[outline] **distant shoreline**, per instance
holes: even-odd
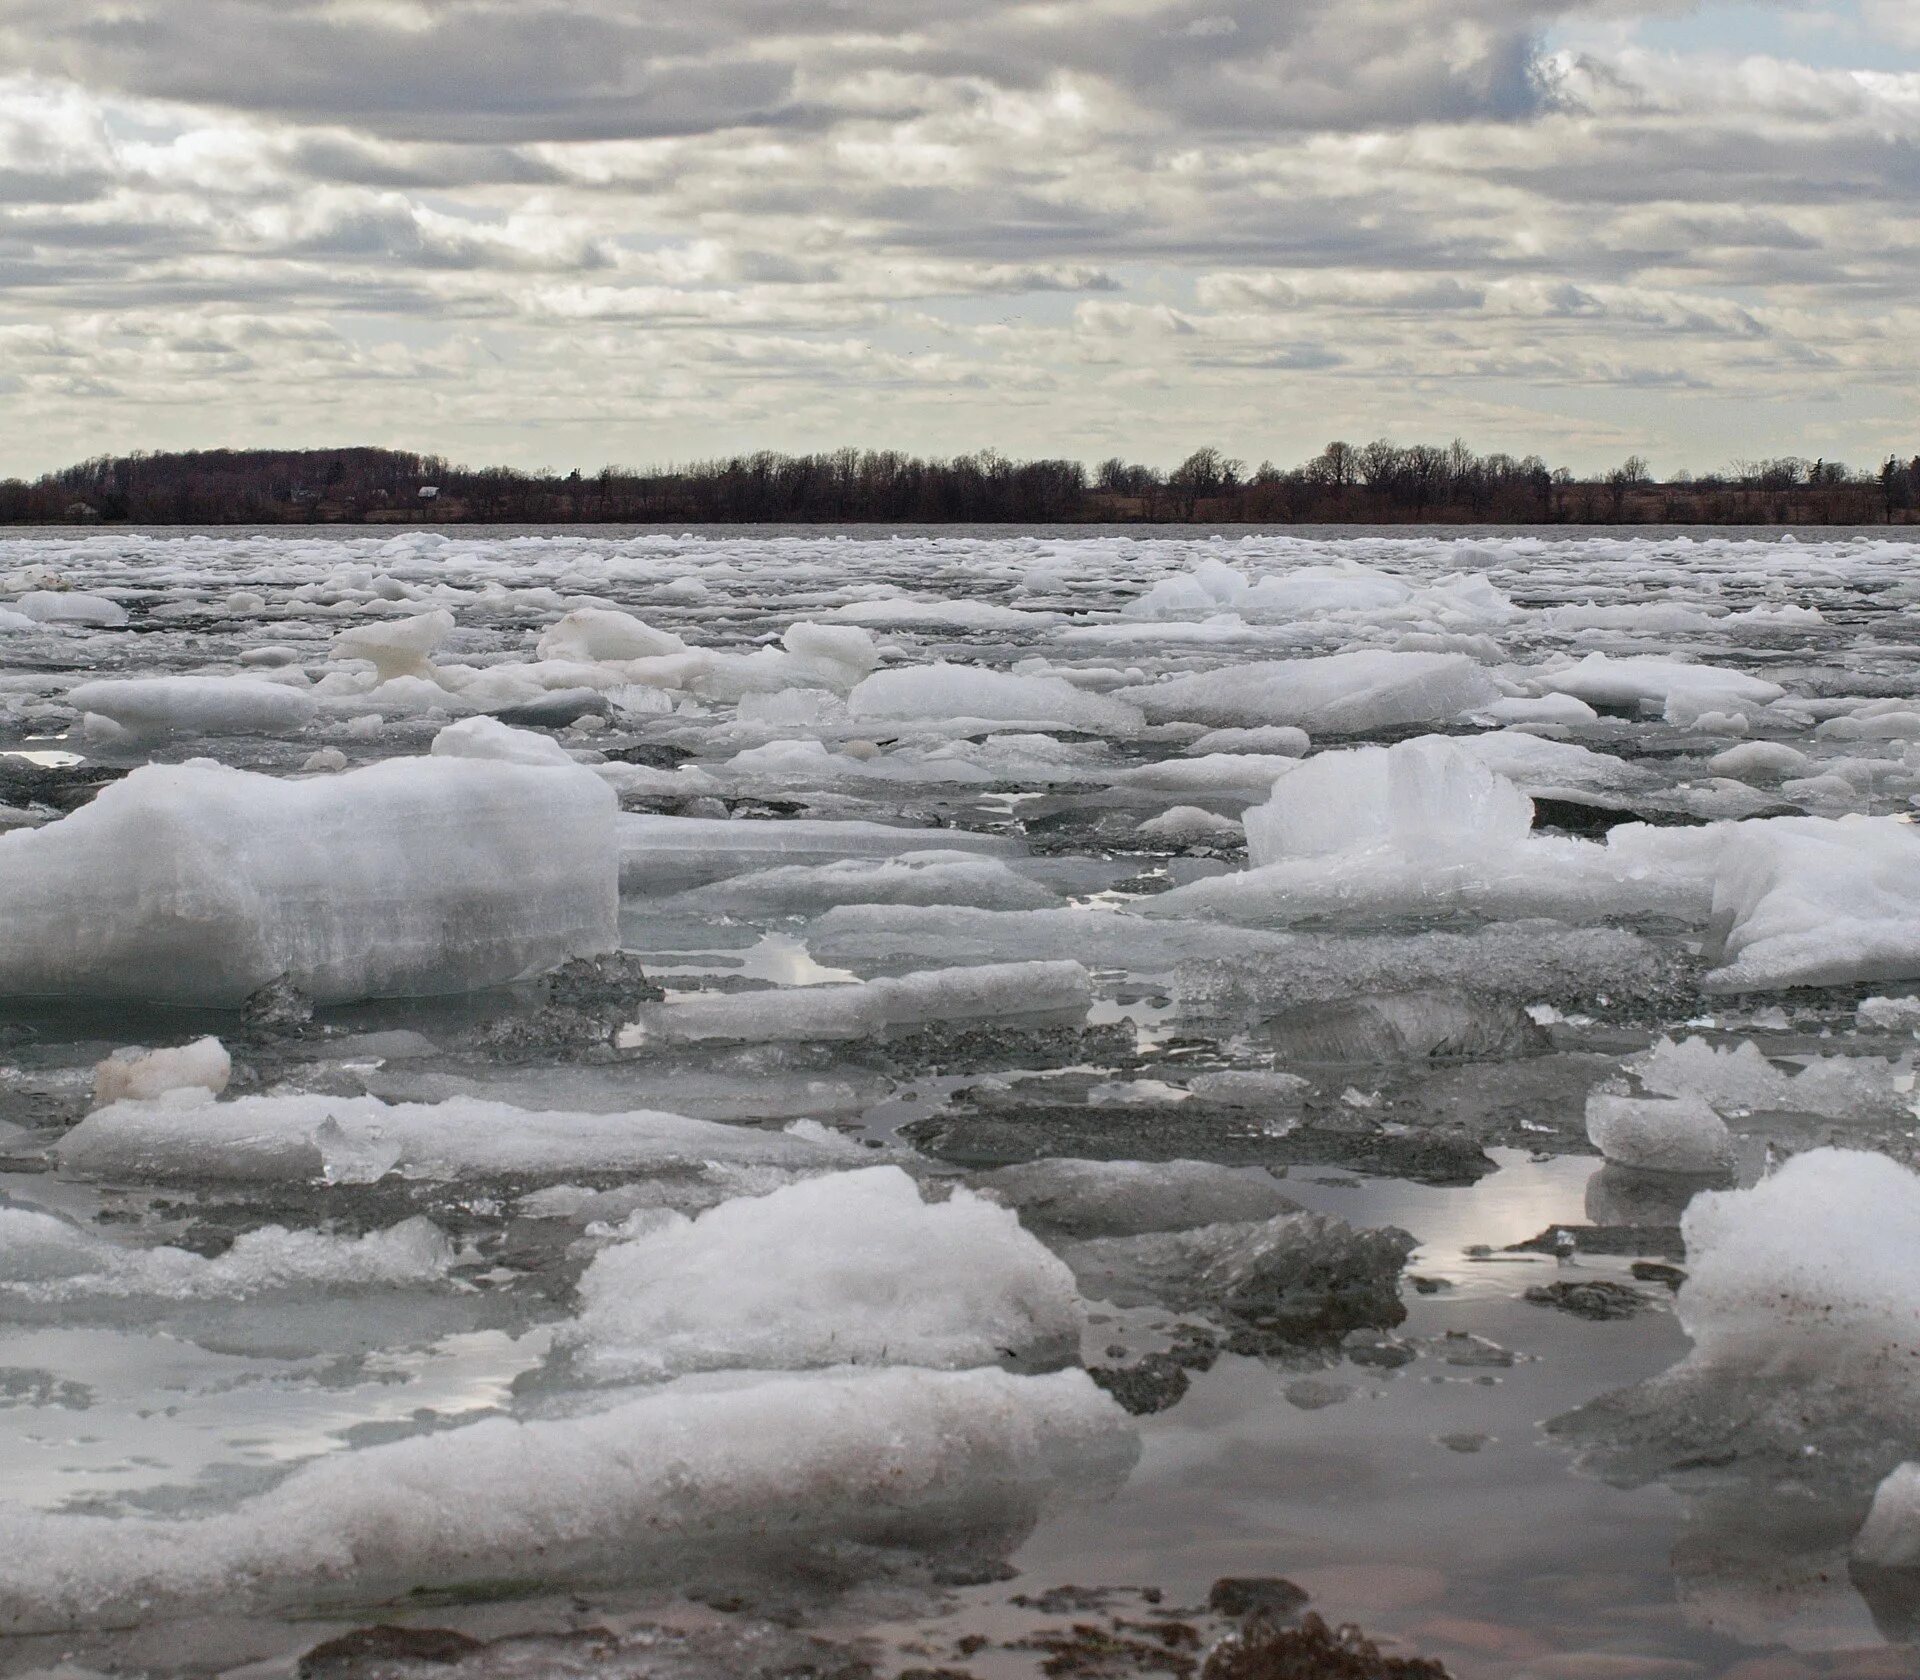
[[[1866,474],[1832,461],[1789,458],[1739,463],[1727,473],[1656,482],[1638,456],[1598,478],[1580,478],[1535,456],[1479,455],[1463,444],[1406,447],[1380,440],[1359,448],[1337,442],[1300,467],[1248,466],[1202,448],[1169,472],[1113,458],[1092,469],[1068,459],[1015,460],[992,451],[940,460],[852,449],[801,457],[764,452],[678,466],[558,473],[455,466],[439,456],[365,447],[325,450],[211,450],[96,458],[32,481],[0,480],[0,526],[297,527],[431,528],[469,526],[816,526],[1290,528],[1698,526],[1822,528],[1920,524],[1920,459],[1890,458]]]

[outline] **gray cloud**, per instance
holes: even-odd
[[[93,0],[0,0],[0,378],[19,382],[0,421],[1,470],[168,436],[133,435],[162,406],[204,441],[317,426],[507,458],[564,444],[594,458],[862,437],[940,450],[979,444],[1169,456],[1206,434],[1250,458],[1318,447],[1322,429],[1472,431],[1489,447],[1698,448],[1865,456],[1892,444],[1887,394],[1920,372],[1920,79],[1709,61],[1635,46],[1631,0],[847,0]]]

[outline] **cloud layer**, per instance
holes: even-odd
[[[685,458],[742,446],[876,445],[1169,458],[1207,440],[1252,458],[1309,454],[1331,435],[1452,436],[1594,465],[1640,449],[1668,467],[1790,451],[1866,461],[1907,436],[1920,321],[1920,79],[1909,7],[1859,0],[1838,36],[1796,49],[1820,19],[1756,3],[1770,43],[1660,41],[1689,8],[1553,0],[810,0],[0,0],[0,471],[31,471],[98,450],[236,442],[388,442],[533,465]]]

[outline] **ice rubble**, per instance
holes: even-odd
[[[727,993],[682,994],[665,1002],[643,1006],[633,1022],[620,1030],[619,1047],[706,1041],[765,1042],[869,1039],[890,1028],[940,1022],[1084,1016],[1092,1000],[1090,975],[1080,963],[1069,961],[993,964],[922,971],[864,982]]]
[[[326,1458],[298,1469],[272,1490],[215,1515],[187,1519],[0,1512],[0,1627],[13,1634],[111,1626],[208,1610],[260,1609],[341,1600],[365,1603],[416,1590],[510,1581],[565,1585],[669,1577],[704,1568],[744,1575],[824,1549],[860,1545],[957,1553],[1005,1547],[1053,1494],[1106,1492],[1128,1471],[1138,1448],[1126,1416],[1079,1371],[1040,1376],[900,1369],[730,1382],[690,1379],[583,1416],[520,1423],[502,1418]]]
[[[1694,1036],[1679,1041],[1663,1036],[1646,1052],[1625,1064],[1646,1090],[1663,1096],[1695,1096],[1723,1112],[1790,1112],[1861,1121],[1912,1118],[1914,1101],[1912,1069],[1870,1057],[1816,1056],[1803,1059],[1804,1065],[1792,1072],[1775,1065],[1751,1039],[1731,1046],[1715,1045]]]
[[[1501,693],[1491,677],[1465,655],[1359,650],[1318,658],[1242,664],[1117,691],[1116,699],[1137,705],[1151,722],[1184,721],[1223,726],[1293,725],[1313,735],[1364,733],[1400,725],[1444,721],[1497,700]]]
[[[699,1169],[709,1163],[816,1169],[867,1157],[857,1146],[805,1121],[784,1132],[762,1131],[653,1111],[598,1113],[535,1111],[477,1098],[451,1098],[438,1104],[385,1103],[376,1098],[289,1094],[247,1096],[222,1103],[177,1091],[152,1102],[123,1101],[92,1112],[60,1140],[52,1152],[62,1171],[78,1177],[120,1181],[370,1182],[387,1174],[442,1180],[495,1176],[553,1181],[581,1174]]]
[[[594,1381],[654,1380],[700,1371],[739,1368],[790,1370],[845,1364],[882,1364],[961,1369],[1011,1361],[1030,1370],[1077,1361],[1084,1316],[1070,1271],[1005,1209],[959,1188],[944,1202],[926,1203],[914,1181],[897,1167],[883,1166],[813,1178],[761,1197],[728,1201],[690,1220],[678,1216],[600,1251],[580,1281],[581,1314],[560,1332],[557,1344],[571,1369]]]
[[[175,1089],[202,1089],[216,1096],[225,1090],[232,1074],[232,1057],[219,1039],[209,1036],[183,1046],[150,1050],[140,1047],[127,1047],[116,1051],[95,1066],[92,1096],[96,1107],[124,1099],[148,1100]]]
[[[535,974],[572,956],[600,953],[617,944],[618,870],[613,796],[591,772],[449,758],[396,759],[318,780],[284,780],[203,762],[142,767],[57,824],[1,836],[0,995],[121,997],[230,1006],[281,976],[318,1002],[472,990]]]
[[[435,1283],[444,1277],[456,1257],[452,1245],[437,1227],[420,1217],[355,1238],[271,1225],[241,1233],[224,1253],[212,1259],[178,1247],[125,1248],[88,1229],[40,1210],[0,1206],[0,1319],[15,1309],[136,1299],[151,1303],[243,1298],[265,1292],[304,1289],[378,1289]]]

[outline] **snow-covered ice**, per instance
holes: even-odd
[[[1297,1572],[1324,1608],[1475,1667],[1674,1661],[1741,1673],[1731,1642],[1851,1650],[1918,1627],[1913,1146],[1920,958],[1920,676],[1912,656],[1913,544],[1902,532],[984,532],[510,531],[27,533],[0,577],[0,1532],[0,1626],[59,1635],[14,1663],[99,1672],[293,1672],[322,1634],[377,1619],[494,1634],[745,1614],[913,1626],[913,1665],[967,1665],[942,1616],[1050,1616],[1051,1586]],[[1824,1587],[1820,1624],[1769,1587],[1779,1556]],[[1519,1631],[1492,1657],[1445,1641],[1499,1623]],[[1350,1594],[1368,1580],[1407,1591],[1405,1613]],[[1592,1491],[1576,1468],[1680,1497]]]

